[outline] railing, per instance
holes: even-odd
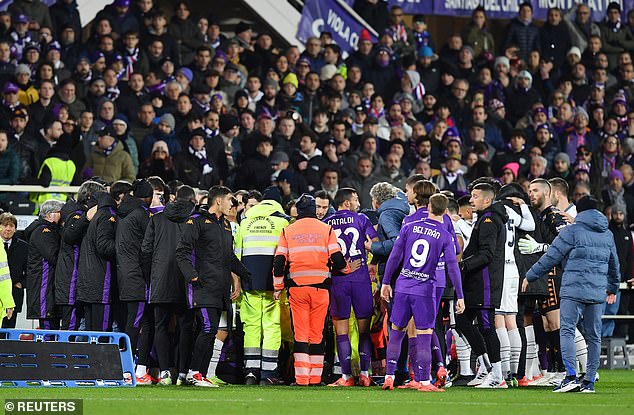
[[[8,192],[15,193],[36,193],[40,192],[49,193],[69,193],[73,194],[78,192],[80,186],[53,186],[47,187],[36,185],[0,185],[0,193],[4,193]]]

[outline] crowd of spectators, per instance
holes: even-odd
[[[49,8],[38,0],[16,0],[0,16],[0,184],[78,184],[96,175],[108,182],[154,176],[204,189],[219,183],[237,189],[262,191],[273,182],[280,187],[285,203],[305,192],[323,190],[332,196],[340,186],[358,189],[362,208],[371,208],[370,188],[383,180],[402,189],[408,176],[420,173],[457,197],[465,194],[468,184],[477,177],[493,176],[505,184],[516,181],[526,187],[531,179],[561,177],[574,189],[581,186],[600,198],[605,206],[623,205],[629,219],[634,218],[634,109],[630,109],[634,98],[634,10],[625,19],[618,3],[609,3],[605,20],[593,22],[588,5],[579,4],[567,13],[557,8],[549,9],[547,22],[533,22],[531,4],[524,3],[502,39],[496,39],[488,32],[485,9],[476,8],[465,31],[437,40],[428,32],[425,16],[413,16],[411,25],[405,24],[402,8],[379,1],[358,0],[354,8],[381,33],[377,44],[365,29],[359,35],[358,49],[346,57],[327,31],[308,40],[302,53],[297,46],[278,48],[268,32],[255,33],[249,23],[239,22],[230,37],[214,16],[194,16],[187,1],[176,2],[171,10],[164,10],[152,0],[116,0],[99,12],[90,25],[88,38],[83,39],[76,0],[59,0]]]

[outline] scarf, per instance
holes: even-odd
[[[119,142],[115,140],[112,145],[102,151],[105,156],[106,157],[110,156],[117,145],[118,143]]]
[[[210,165],[206,154],[206,150],[204,147],[199,151],[197,151],[190,145],[188,149],[190,154],[194,155],[198,160],[202,169],[202,174],[205,175],[212,173],[213,169]]]
[[[394,41],[395,42],[402,41],[407,44],[407,35],[405,27],[403,24],[398,24],[400,25],[392,26],[387,30]]]
[[[108,87],[106,90],[106,92],[105,96],[112,101],[114,101],[119,97],[120,93],[120,91],[118,87],[116,86],[112,87]]]
[[[429,46],[430,42],[430,34],[427,30],[422,32],[413,32],[414,36],[417,50],[421,48],[423,46]]]
[[[615,21],[614,23],[608,20],[606,20],[606,26],[612,30],[612,32],[616,33],[620,30],[621,26],[621,19],[619,18],[616,23]]]
[[[206,136],[212,138],[218,136],[220,132],[218,128],[214,130],[213,130],[206,126],[204,126],[203,129],[205,132]]]
[[[139,57],[139,48],[137,47],[131,50],[126,48],[126,53],[124,58],[125,66],[126,76],[129,80],[130,75],[134,73],[134,64],[138,61]]]

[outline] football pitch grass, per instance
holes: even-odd
[[[409,390],[382,391],[379,387],[362,388],[290,387],[225,386],[218,388],[210,388],[145,386],[133,388],[0,388],[0,399],[83,399],[83,413],[92,415],[193,414],[231,414],[235,415],[280,414],[322,415],[339,414],[368,414],[383,415],[420,413],[433,414],[498,414],[511,415],[530,414],[557,415],[582,413],[616,415],[634,414],[634,371],[611,371],[603,370],[594,394],[566,393],[552,393],[549,388],[526,388],[503,390],[479,390],[463,387],[449,388],[446,393],[426,393]]]

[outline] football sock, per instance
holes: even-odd
[[[386,352],[386,375],[394,375],[399,356],[401,351],[401,345],[407,332],[398,330],[390,329],[390,335]]]
[[[373,347],[370,333],[360,333],[359,336],[359,347],[358,345],[360,360],[360,368],[361,372],[368,371],[371,363],[372,347]]]
[[[435,331],[431,335],[431,344],[432,362],[435,368],[440,366],[444,366],[444,360],[442,355],[442,351],[440,345],[439,339]]]
[[[474,374],[471,365],[471,348],[466,340],[457,330],[453,330],[456,346],[456,352],[460,367],[459,368],[460,375],[465,376],[471,376]]]
[[[144,365],[137,365],[135,373],[136,377],[138,377],[139,378],[144,376],[147,372],[147,367]]]
[[[414,370],[415,376],[415,380],[420,381],[429,381],[431,376],[431,365],[432,361],[431,342],[432,334],[417,334],[417,361]]]
[[[588,353],[587,344],[583,336],[577,328],[576,328],[574,342],[575,340],[576,355],[579,365],[579,373],[586,373],[587,359]]]
[[[224,343],[220,340],[216,338],[214,338],[213,352],[208,369],[207,373],[207,377],[211,379],[211,378],[215,377],[216,373],[215,374],[219,361],[219,360]]]
[[[517,374],[519,365],[520,357],[522,349],[522,341],[519,329],[508,330],[508,334],[510,345],[510,370],[512,374]]]
[[[510,346],[509,333],[505,327],[496,329],[496,333],[500,343],[501,370],[504,375],[510,372],[510,367],[511,351]]]
[[[351,356],[352,350],[351,345],[348,334],[344,334],[336,336],[337,349],[337,353],[341,366],[342,374],[347,375],[352,375],[351,362]]]

